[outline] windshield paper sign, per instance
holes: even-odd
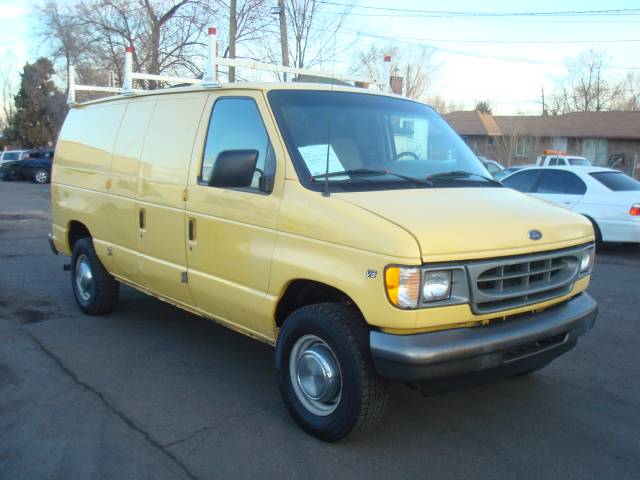
[[[344,170],[343,166],[332,147],[326,144],[321,144],[317,145],[310,145],[298,148],[299,151],[312,176],[322,175],[327,173],[327,151],[328,149],[329,163],[328,172],[331,173],[336,172],[340,172]]]

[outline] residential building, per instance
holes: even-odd
[[[497,160],[505,166],[535,163],[536,157],[545,149],[561,150],[569,154],[587,157],[594,165],[611,166],[622,170],[630,174],[640,174],[640,112],[578,112],[555,116],[495,116],[475,111],[461,111],[444,115],[447,120],[476,154]]]

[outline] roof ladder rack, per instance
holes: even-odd
[[[144,80],[168,83],[191,84],[200,85],[206,88],[218,87],[220,85],[217,79],[217,66],[223,66],[241,68],[247,68],[256,70],[312,76],[322,78],[352,82],[367,86],[376,85],[389,92],[389,83],[381,80],[356,75],[336,74],[329,72],[270,64],[244,59],[231,59],[217,56],[217,29],[213,27],[208,27],[208,52],[206,68],[202,79],[169,76],[134,72],[132,65],[133,47],[127,47],[125,52],[124,75],[122,87],[81,85],[76,83],[75,69],[73,65],[69,64],[68,69],[68,106],[76,105],[76,91],[87,91],[104,92],[125,95],[133,95],[147,91],[133,88],[134,81]],[[389,78],[390,57],[384,56],[384,78]]]

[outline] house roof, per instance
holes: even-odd
[[[478,111],[457,111],[445,115],[445,118],[458,134],[469,135],[496,136],[502,135],[501,130],[493,116],[487,113],[482,113]]]
[[[640,139],[640,112],[576,112],[557,116],[496,116],[496,120],[505,134],[516,134],[543,137],[585,137],[619,139]]]
[[[517,135],[539,137],[599,138],[618,139],[640,139],[640,112],[630,112],[615,111],[611,112],[577,112],[555,116],[492,116],[475,112],[453,112],[444,116],[458,133],[464,135]],[[494,131],[483,126],[488,124],[487,116],[492,119],[497,128]],[[501,133],[488,133],[497,131]]]

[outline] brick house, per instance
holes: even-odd
[[[535,163],[536,157],[545,149],[555,149],[589,158],[594,165],[613,166],[626,172],[640,174],[640,112],[578,112],[555,116],[494,116],[474,111],[459,111],[445,115],[446,119],[476,154],[497,160],[505,166]]]

